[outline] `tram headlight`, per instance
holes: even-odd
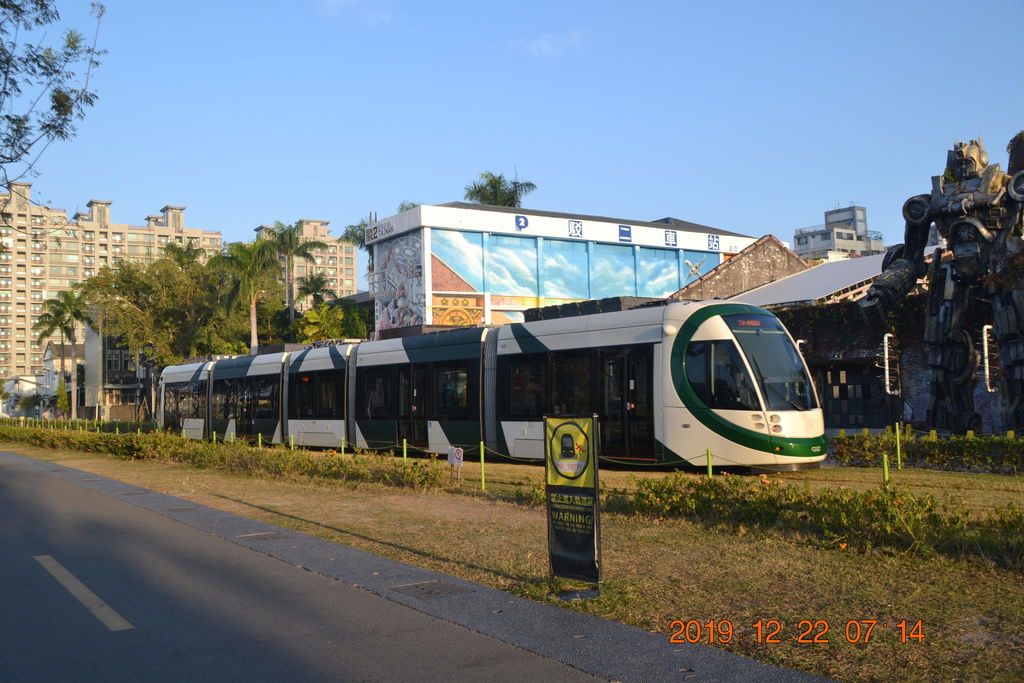
[[[781,433],[782,429],[781,425],[777,424],[772,424],[771,429],[772,433]]]

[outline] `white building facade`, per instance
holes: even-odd
[[[426,325],[478,325],[523,321],[526,309],[608,297],[665,297],[720,264],[723,260],[756,241],[753,237],[669,218],[658,221],[637,221],[454,202],[442,205],[422,205],[374,223],[366,228],[366,244],[373,258],[368,287],[375,300],[376,331]]]

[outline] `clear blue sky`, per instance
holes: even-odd
[[[485,169],[534,181],[539,188],[524,201],[528,208],[641,220],[675,217],[756,236],[770,233],[791,242],[794,229],[823,222],[823,211],[852,203],[867,207],[869,228],[883,232],[888,243],[902,241],[901,207],[906,197],[928,191],[953,141],[983,135],[992,161],[1006,164],[1005,144],[1024,124],[1021,37],[1024,13],[1022,0],[843,2],[669,2],[533,1],[510,3],[392,0],[194,1],[108,0],[99,43],[108,53],[92,81],[100,97],[73,141],[52,146],[40,161],[34,197],[73,213],[90,199],[113,200],[112,220],[137,224],[166,204],[185,205],[188,226],[222,231],[226,240],[250,240],[256,225],[302,218],[330,220],[335,234],[370,211],[389,216],[403,199],[432,204],[463,199],[464,187]],[[64,23],[92,32],[85,1],[60,1]]]

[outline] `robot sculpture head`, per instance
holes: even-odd
[[[956,141],[952,150],[947,151],[947,166],[945,175],[947,179],[953,181],[979,177],[987,166],[988,157],[983,143],[980,138],[976,140],[972,140],[968,143]]]

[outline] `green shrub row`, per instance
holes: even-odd
[[[1006,474],[1013,474],[1024,471],[1024,439],[997,435],[985,436],[951,436],[940,439],[906,434],[900,438],[900,450],[904,466],[909,466],[941,470]],[[888,454],[890,465],[896,464],[896,436],[892,433],[840,435],[830,439],[830,452],[841,464],[851,466],[881,466],[882,454]]]
[[[254,475],[288,476],[293,475],[328,479],[353,483],[373,482],[393,486],[426,489],[443,486],[448,478],[442,466],[433,460],[417,459],[407,461],[375,453],[350,454],[343,457],[332,451],[319,452],[279,447],[260,448],[242,443],[215,443],[187,440],[175,435],[158,432],[122,434],[0,426],[0,441],[19,442],[45,448],[74,450],[110,455],[127,460],[153,460],[178,462],[200,467]]]
[[[678,472],[660,479],[635,479],[631,481],[632,494],[620,489],[601,489],[601,507],[605,511],[648,516],[655,519],[686,518],[708,525],[755,530],[777,530],[793,534],[821,546],[839,549],[887,548],[924,554],[941,554],[955,557],[976,556],[1008,568],[1024,570],[1024,508],[1012,505],[998,510],[983,519],[972,519],[963,504],[950,501],[940,503],[932,496],[918,497],[905,488],[887,487],[858,492],[844,487],[813,491],[807,486],[785,485],[762,474],[759,478],[722,475],[711,478]],[[544,503],[544,487],[538,484],[518,492],[520,500],[531,503]]]
[[[106,420],[102,421],[82,419],[73,420],[67,419],[17,418],[0,418],[0,426],[40,428],[47,429],[64,429],[74,431],[103,432],[113,433],[144,432],[151,432],[156,430],[155,422]]]

